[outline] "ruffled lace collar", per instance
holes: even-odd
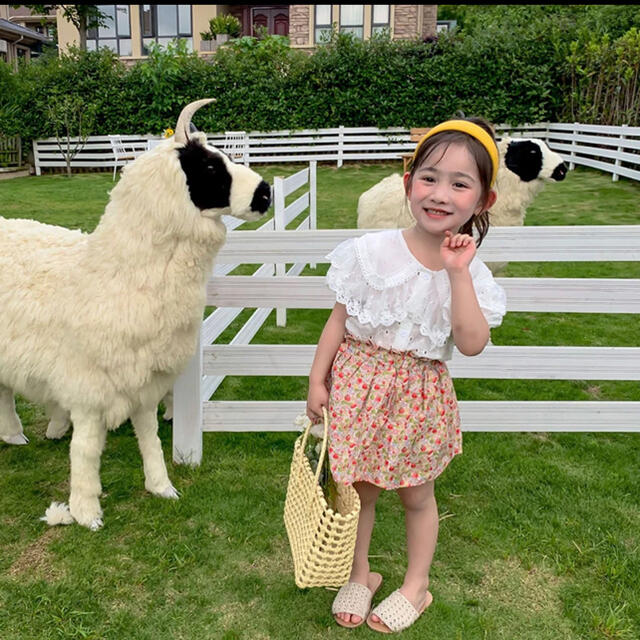
[[[379,232],[369,233],[355,239],[354,246],[357,259],[366,282],[372,287],[379,291],[406,283],[417,275],[427,274],[436,278],[449,280],[445,270],[432,270],[423,265],[411,252],[403,236],[401,229],[392,229]]]

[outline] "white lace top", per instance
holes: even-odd
[[[398,351],[408,351],[419,357],[442,360],[451,359],[453,344],[451,325],[451,295],[448,275],[445,270],[432,271],[421,264],[410,251],[400,229],[388,229],[344,241],[326,256],[332,262],[325,279],[328,285],[336,294],[337,302],[345,304],[347,311],[346,330],[358,339],[371,341],[381,347]],[[469,268],[480,307],[490,327],[499,326],[506,311],[506,296],[503,288],[495,281],[491,272],[476,255]]]

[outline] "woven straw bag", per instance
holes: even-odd
[[[324,438],[316,472],[313,472],[305,451],[306,444],[312,425],[308,425],[304,432],[295,442],[284,509],[284,522],[289,539],[294,566],[295,582],[299,588],[316,587],[339,587],[347,582],[351,571],[360,509],[359,497],[353,486],[338,485],[335,509],[328,504],[319,481],[322,465],[325,461],[328,436],[328,417],[324,407]]]

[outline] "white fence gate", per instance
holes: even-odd
[[[183,416],[174,416],[174,461],[198,464],[202,455],[202,432],[207,431],[293,431],[294,418],[305,409],[305,401],[210,401],[208,391],[193,395],[201,376],[249,375],[284,376],[308,376],[316,345],[260,345],[235,342],[227,345],[205,345],[194,358],[190,388],[185,375],[175,394],[190,393]],[[533,347],[489,345],[482,354],[469,359],[456,351],[449,367],[453,377],[471,378],[601,380],[640,380],[640,347]],[[487,262],[522,261],[640,261],[640,225],[636,226],[556,227],[493,227],[478,253]],[[601,402],[470,401],[459,403],[464,431],[640,431],[640,402]],[[640,313],[640,279],[541,278],[497,278],[507,291],[508,311],[602,313]],[[208,283],[207,304],[223,307],[248,307],[331,308],[336,300],[321,276],[215,276]],[[360,235],[366,231],[357,230],[273,231],[267,243],[259,232],[231,232],[218,260],[257,264],[287,262],[326,262],[325,255],[343,239]]]

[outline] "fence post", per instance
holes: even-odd
[[[39,176],[41,175],[41,171],[39,157],[38,153],[37,140],[34,140],[32,144],[33,147],[34,159],[36,175]]]
[[[175,381],[173,391],[173,461],[178,464],[200,465],[202,459],[203,443],[203,420],[201,391],[202,387],[202,337],[200,328],[195,352],[184,371]]]
[[[250,164],[250,157],[249,140],[249,136],[245,131],[243,138],[243,164],[248,167]]]
[[[337,168],[341,167],[343,163],[344,130],[344,126],[340,125],[339,128],[338,154],[337,163]]]
[[[316,179],[317,161],[310,161],[309,174],[309,190],[310,210],[309,219],[310,223],[309,227],[312,231],[317,229],[317,207],[316,203],[317,193],[317,184]],[[309,265],[313,269],[317,268],[316,262]]]
[[[619,139],[621,143],[625,140],[626,136],[625,134],[626,130],[627,124],[620,125],[622,130],[620,134]],[[614,182],[618,181],[619,177],[618,173],[614,170],[612,176],[612,181]],[[624,149],[624,145],[617,146],[617,152],[618,154],[622,153]],[[615,167],[620,167],[621,161],[619,157],[616,157],[615,162]]]
[[[274,177],[274,186],[273,190],[274,198],[274,231],[285,231],[285,208],[284,179],[280,176]],[[286,326],[286,308],[276,308],[276,326],[281,327]],[[275,276],[286,276],[286,263],[277,263],[275,266]]]
[[[571,147],[569,169],[570,171],[574,170],[575,166],[575,156],[576,158],[575,149],[577,148],[576,141],[576,136],[578,135],[579,129],[578,131],[579,123],[574,121],[574,127],[572,131]]]

